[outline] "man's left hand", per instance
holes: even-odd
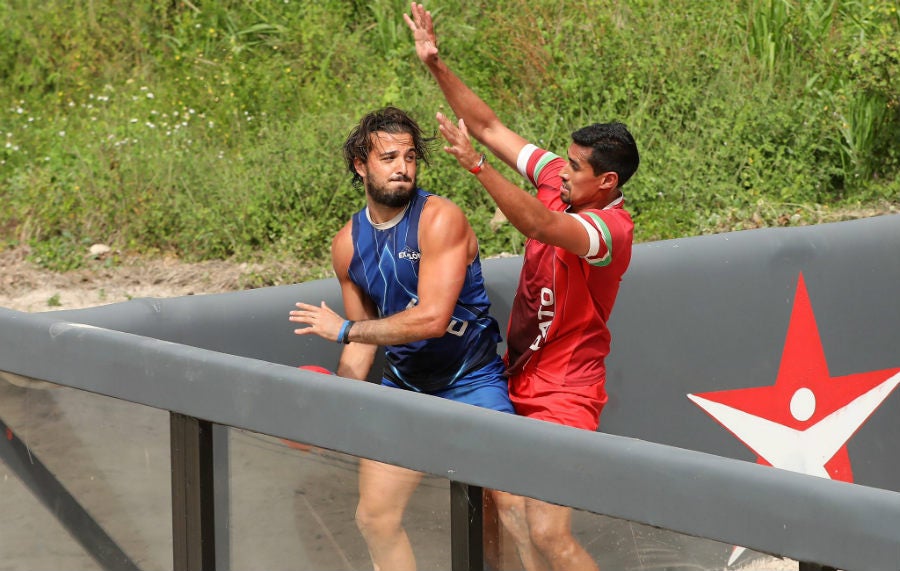
[[[475,167],[479,162],[481,154],[476,151],[473,146],[465,124],[464,120],[460,119],[458,125],[454,125],[447,116],[441,113],[437,113],[436,117],[439,124],[439,129],[449,146],[444,146],[443,150],[455,156],[461,166],[469,170]]]
[[[325,339],[336,341],[341,328],[345,320],[326,305],[324,300],[319,307],[301,302],[295,304],[298,309],[290,311],[289,321],[305,324],[309,327],[295,329],[294,333],[298,335],[315,334]]]

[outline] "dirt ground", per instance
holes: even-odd
[[[91,259],[84,268],[63,273],[46,270],[28,261],[26,248],[0,250],[0,307],[29,312],[39,312],[63,309],[76,309],[125,301],[139,297],[175,297],[195,294],[218,293],[244,289],[249,274],[263,274],[268,270],[261,265],[241,264],[224,261],[189,263],[172,259],[126,259],[115,265],[108,264],[102,259]]]
[[[287,268],[285,263],[255,264],[214,261],[190,263],[175,259],[124,258],[113,264],[109,263],[107,251],[96,255],[85,251],[86,263],[82,269],[63,273],[49,271],[28,261],[28,248],[0,249],[0,307],[29,312],[40,312],[61,309],[76,309],[120,302],[139,297],[174,297],[197,294],[220,293],[248,288],[261,277],[272,285],[302,281],[296,268]],[[900,203],[885,201],[877,206],[854,209],[824,209],[817,214],[817,221],[823,223],[899,213]],[[505,220],[499,210],[491,225],[500,224]],[[750,220],[748,228],[765,226]]]

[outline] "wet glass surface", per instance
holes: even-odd
[[[18,379],[16,385],[0,378],[0,419],[6,428],[0,453],[0,569],[49,569],[92,570],[111,565],[119,569],[167,570],[172,568],[171,485],[168,412],[64,387]]]
[[[7,429],[0,448],[0,570],[60,569],[83,570],[103,569],[99,557],[122,557],[114,568],[172,569],[171,485],[168,412],[63,387],[0,379],[0,419]],[[218,569],[317,570],[372,569],[369,553],[355,520],[358,498],[359,460],[348,455],[238,429],[218,427],[217,465]],[[798,563],[711,541],[577,510],[572,512],[573,533],[602,569],[631,570],[734,569],[760,571],[796,570]],[[450,569],[450,485],[446,479],[424,474],[407,507],[403,521],[421,571]],[[485,525],[487,570],[522,569],[511,540],[496,521],[488,499]]]
[[[231,429],[229,441],[231,484],[230,490],[231,568],[344,570],[371,569],[372,565],[366,544],[355,522],[358,499],[358,459],[348,455],[250,432]],[[449,481],[424,474],[405,511],[404,524],[420,570],[450,569],[450,518]]]

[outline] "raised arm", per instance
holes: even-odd
[[[349,331],[350,349],[354,344],[383,345],[395,345],[441,336],[445,333],[464,282],[468,265],[477,254],[477,243],[473,232],[461,210],[454,203],[438,197],[431,197],[422,212],[419,228],[419,244],[421,256],[419,269],[418,304],[388,317],[378,319],[374,312],[374,306],[350,280],[347,271],[352,251],[348,227],[336,236],[333,251],[336,272],[341,283],[348,319],[355,322]],[[296,304],[298,309],[290,312],[291,321],[309,326],[294,330],[297,335],[314,334],[336,342],[345,319],[323,304],[316,306],[300,302]]]
[[[479,181],[492,197],[509,221],[524,235],[544,243],[560,247],[580,256],[587,254],[590,247],[590,238],[582,223],[567,213],[549,210],[535,197],[509,181],[486,161],[476,175]],[[480,155],[472,146],[467,130],[467,124],[462,118],[456,126],[444,114],[438,113],[437,118],[442,136],[447,140],[448,145],[444,147],[445,151],[455,156],[461,166],[470,171],[478,162]]]
[[[466,85],[445,63],[439,55],[431,12],[425,10],[422,4],[412,2],[410,15],[404,14],[404,19],[413,33],[417,55],[436,80],[448,103],[457,117],[464,119],[472,136],[484,145],[498,158],[515,169],[519,151],[528,143],[525,139],[504,125],[489,106]]]

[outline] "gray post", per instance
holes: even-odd
[[[484,571],[483,531],[483,491],[481,487],[454,481],[450,481],[451,503],[451,571]]]
[[[214,423],[213,428],[214,489],[215,501],[214,513],[215,517],[215,535],[216,567],[217,571],[231,571],[230,562],[230,460],[229,427]]]
[[[173,566],[176,571],[210,571],[215,569],[215,534],[213,454],[213,431],[211,422],[172,412],[170,424],[172,487],[173,543]]]

